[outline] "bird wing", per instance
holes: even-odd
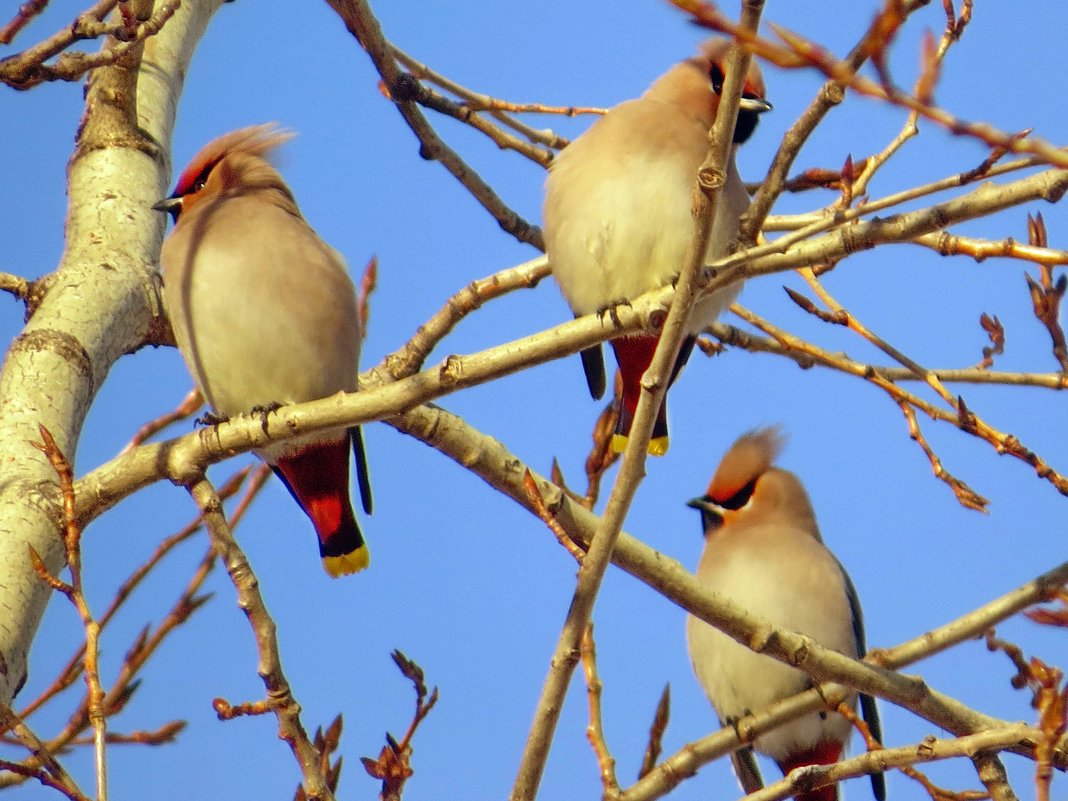
[[[852,616],[854,633],[856,640],[858,657],[863,658],[866,653],[866,640],[862,612],[858,594],[852,581],[839,561],[838,566],[842,573],[845,583]],[[862,715],[873,738],[881,744],[883,740],[880,717],[875,699],[868,694],[858,694]],[[882,772],[870,774],[873,794],[878,801],[886,801],[885,777]]]

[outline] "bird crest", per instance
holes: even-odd
[[[723,504],[749,487],[749,495],[757,479],[769,470],[777,457],[784,443],[785,438],[778,427],[772,426],[748,432],[740,437],[730,448],[719,465],[708,488],[707,495],[717,503]]]
[[[193,158],[178,179],[173,197],[181,197],[198,189],[206,181],[208,176],[221,160],[230,155],[241,154],[262,158],[266,158],[278,147],[295,136],[293,132],[278,128],[277,123],[265,123],[236,130],[216,138],[203,147]]]

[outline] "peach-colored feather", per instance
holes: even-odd
[[[707,492],[714,501],[721,502],[731,497],[746,485],[768,471],[778,455],[784,443],[784,438],[777,426],[747,432],[737,440],[723,458],[714,475]]]
[[[692,194],[699,167],[708,151],[708,135],[719,101],[713,77],[730,45],[723,39],[705,44],[700,54],[678,64],[656,80],[641,97],[617,105],[555,157],[547,179],[543,218],[546,249],[554,277],[575,315],[593,314],[668,284],[680,272],[693,233]],[[632,336],[613,340],[625,388],[617,408],[619,421],[612,446],[622,451],[653,348]],[[749,199],[731,154],[705,258],[710,261],[725,254]],[[688,325],[690,335],[699,332],[733,301],[741,288],[739,283],[697,300]],[[763,101],[763,81],[754,62],[746,82],[753,101],[735,135],[752,132],[758,113],[771,107]],[[600,347],[584,352],[583,363],[591,393],[599,398],[605,384]],[[668,450],[666,413],[662,406],[648,452],[658,455]],[[677,375],[694,344],[689,338],[680,352],[675,371]],[[647,332],[655,347],[657,332]]]
[[[286,183],[266,157],[293,135],[269,124],[250,127],[221,136],[202,149],[183,173],[173,196],[156,206],[173,214],[177,224],[160,251],[165,301],[178,347],[204,396],[217,412],[230,417],[277,404],[308,401],[356,390],[361,333],[354,289],[343,260],[304,220]],[[354,572],[368,565],[367,549],[352,510],[349,494],[349,452],[355,451],[365,510],[370,511],[371,501],[359,429],[324,431],[269,445],[259,453],[275,470],[315,526],[325,569],[333,576]]]
[[[264,123],[236,130],[216,138],[203,147],[190,161],[177,180],[174,196],[179,197],[188,193],[194,186],[198,178],[226,156],[240,153],[265,159],[276,149],[295,136],[293,132],[278,128],[276,123]]]
[[[849,577],[821,539],[809,497],[797,476],[774,465],[783,438],[776,427],[749,432],[736,440],[719,465],[707,495],[689,502],[701,512],[706,543],[695,574],[707,587],[780,628],[804,634],[822,646],[856,658],[864,655],[865,646],[859,601]],[[814,681],[804,673],[766,655],[755,653],[723,632],[691,615],[687,621],[687,640],[693,668],[723,724],[809,688]],[[837,762],[851,733],[852,726],[842,715],[821,711],[808,714],[759,736],[752,748],[773,758],[784,773],[804,765]],[[734,756],[736,770],[747,794],[756,791],[761,783],[751,752]],[[877,739],[882,737],[874,700],[861,696],[859,700],[869,727]],[[835,801],[838,791],[833,787],[800,796],[800,801]],[[881,801],[886,796],[882,775],[872,775],[873,794]],[[856,708],[856,695],[846,701]]]

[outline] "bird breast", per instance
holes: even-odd
[[[546,244],[554,275],[575,314],[591,314],[614,302],[635,297],[667,284],[680,272],[693,231],[692,194],[698,169],[707,151],[707,130],[698,120],[682,116],[669,104],[643,99],[619,105],[561,153],[552,166],[547,183],[545,211]],[[709,261],[723,254],[737,229],[738,218],[749,200],[731,158],[728,180],[718,206],[708,250]],[[691,322],[695,331],[707,325],[737,294],[738,288],[733,287],[702,301]]]
[[[246,413],[256,406],[312,400],[356,388],[360,335],[353,287],[341,260],[302,219],[273,204],[248,196],[206,203],[184,216],[161,252],[165,300],[176,338],[200,388],[216,411],[229,416]]]
[[[752,613],[765,618],[775,626],[805,634],[824,646],[856,658],[857,650],[850,606],[841,568],[830,553],[806,532],[791,530],[781,525],[766,525],[735,531],[728,529],[708,541],[697,573],[702,582]],[[770,703],[806,689],[813,684],[807,675],[768,656],[757,654],[692,615],[687,622],[687,634],[695,671],[721,720],[730,720],[765,707]],[[848,738],[850,725],[842,716],[813,713],[757,739],[754,746],[778,760],[795,751],[798,745],[831,738],[843,741]]]

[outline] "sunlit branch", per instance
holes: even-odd
[[[1068,495],[1068,479],[1050,467],[1042,457],[1022,444],[1015,435],[996,430],[968,408],[959,395],[948,409],[943,409],[903,389],[869,366],[847,360],[840,360],[817,347],[786,332],[735,303],[731,310],[774,338],[785,348],[799,353],[816,361],[822,361],[830,357],[827,363],[866,380],[886,392],[895,403],[906,403],[935,420],[952,424],[963,431],[986,441],[1001,455],[1010,455],[1028,464],[1034,469],[1037,476],[1051,483],[1061,494]]]
[[[0,763],[0,770],[10,771],[22,778],[33,778],[62,792],[73,801],[88,801],[71,777],[55,758],[52,751],[36,735],[13,711],[0,703],[0,731],[10,731],[32,754],[33,764],[25,764],[13,763],[5,760]]]
[[[693,195],[693,230],[669,310],[650,365],[641,381],[641,391],[620,468],[602,518],[580,568],[577,583],[537,706],[510,796],[511,801],[534,801],[575,664],[574,654],[580,650],[582,637],[590,620],[599,590],[626,516],[645,471],[644,466],[657,410],[662,403],[682,340],[686,335],[690,312],[701,292],[702,274],[712,227],[733,145],[733,137],[744,80],[751,57],[743,50],[734,48],[728,58],[725,81],[711,131],[707,153],[700,167]],[[742,9],[742,25],[755,31],[763,8],[763,0],[745,0]]]
[[[858,377],[868,372],[877,372],[888,380],[897,383],[924,380],[907,368],[864,363],[852,359],[840,352],[833,353],[812,344],[804,353],[792,349],[773,337],[762,337],[728,324],[717,322],[709,326],[709,331],[720,343],[752,352],[766,353],[789,358],[805,369],[817,366],[838,370]],[[1059,390],[1068,389],[1068,375],[1057,373],[991,371],[978,368],[934,368],[929,371],[945,384],[989,384],[1013,386],[1025,386]],[[753,314],[747,308],[739,305],[743,318]],[[699,345],[709,345],[707,341],[699,340]]]
[[[259,658],[257,671],[264,683],[267,693],[266,702],[277,717],[279,737],[289,745],[302,773],[308,795],[321,801],[333,801],[334,797],[321,770],[319,753],[309,739],[300,719],[300,709],[283,671],[274,622],[266,608],[256,577],[233,535],[224,513],[221,500],[210,482],[202,476],[198,480],[190,481],[188,488],[202,515],[210,533],[215,551],[226,569],[237,592],[238,605],[247,617],[255,638]]]
[[[520,241],[543,249],[540,229],[522,218],[504,203],[494,190],[441,139],[427,121],[412,98],[412,93],[417,91],[418,81],[410,74],[400,70],[380,27],[366,0],[327,0],[371,58],[398,110],[420,142],[420,153],[425,158],[438,161],[456,178],[497,221],[502,228]]]
[[[472,111],[488,111],[497,119],[531,141],[555,149],[565,147],[568,141],[548,129],[535,129],[511,117],[512,113],[531,113],[550,114],[571,117],[583,114],[603,114],[606,109],[593,107],[553,106],[535,103],[512,103],[471,90],[440,74],[405,53],[395,46],[391,46],[394,56],[418,78],[429,81],[455,95]]]
[[[852,688],[879,696],[907,708],[959,736],[1007,724],[967,708],[925,687],[919,679],[876,670],[825,650],[803,637],[804,644],[791,643],[792,635],[778,630],[772,639],[750,627],[762,624],[707,589],[679,564],[625,534],[620,537],[612,557],[615,564],[692,613],[731,634],[743,643],[766,645],[766,654],[785,659],[785,653],[804,654],[804,669],[822,679],[833,672],[835,681],[847,681]],[[444,410],[421,407],[391,421],[394,426],[417,437],[462,464],[524,507],[531,508],[521,482],[522,463],[496,440],[483,436]],[[1068,562],[1023,587],[954,622],[894,649],[874,650],[868,654],[871,661],[896,668],[975,636],[977,628],[1012,615],[1024,605],[1051,597],[1068,577]],[[821,707],[827,698],[840,702],[851,690],[840,685],[822,685],[819,693],[811,691],[774,705],[775,715],[764,715],[758,728],[743,720],[739,726],[749,740],[766,730]],[[678,777],[691,774],[696,767],[743,744],[735,731],[727,729],[705,738],[719,744],[715,749],[695,743],[669,760],[668,774]],[[571,536],[587,543],[598,520],[575,503],[568,503],[557,489],[534,474],[548,503]],[[1059,764],[1068,764],[1064,741],[1058,745]],[[656,783],[664,777],[656,771],[642,782]],[[1016,751],[1034,756],[1033,742]]]
[[[815,98],[784,135],[770,167],[749,208],[744,214],[740,224],[739,241],[745,244],[755,242],[757,234],[764,226],[765,219],[783,191],[788,173],[802,147],[829,112],[843,101],[845,95],[843,85],[835,80],[830,80],[820,89]],[[866,34],[845,59],[854,71],[859,69],[867,59],[867,51],[865,47]],[[910,0],[901,4],[902,12],[907,15],[926,4],[927,0]],[[692,13],[699,10],[698,5],[690,0],[672,0],[677,6]]]
[[[829,79],[866,96],[913,111],[943,127],[951,133],[977,139],[989,146],[1011,152],[1032,154],[1051,166],[1068,169],[1068,152],[1041,139],[1004,132],[986,123],[962,120],[943,109],[888,84],[872,80],[858,74],[855,67],[847,61],[837,59],[825,49],[801,36],[776,25],[771,26],[784,44],[780,44],[746,31],[723,14],[712,4],[695,0],[676,0],[676,4],[690,12],[702,25],[740,39],[752,53],[784,69],[817,69]]]
[[[589,623],[585,629],[581,643],[581,658],[586,682],[589,713],[589,722],[586,733],[597,759],[605,798],[610,798],[618,794],[620,789],[616,775],[616,762],[609,749],[606,738],[601,710],[602,706],[603,684],[598,673],[595,641],[593,635],[593,624]]]
[[[960,757],[971,757],[977,752],[1000,750],[1026,742],[1035,735],[1034,727],[1016,723],[975,734],[949,739],[926,738],[922,743],[870,752],[840,761],[832,765],[815,765],[796,770],[782,779],[747,797],[745,801],[777,801],[790,798],[801,789],[821,787],[847,779],[860,777],[885,768],[903,767]],[[968,798],[983,798],[986,794],[961,795],[957,801],[963,801]]]
[[[90,70],[114,64],[138,47],[148,38],[158,33],[181,5],[181,0],[158,3],[151,17],[135,26],[132,32],[122,23],[110,24],[101,21],[117,5],[117,0],[102,0],[75,20],[72,25],[59,31],[50,38],[27,50],[0,60],[0,82],[17,89],[27,89],[47,81],[78,81]],[[66,51],[76,41],[108,37],[112,40],[97,52]],[[58,55],[58,59],[52,63],[45,62]]]

